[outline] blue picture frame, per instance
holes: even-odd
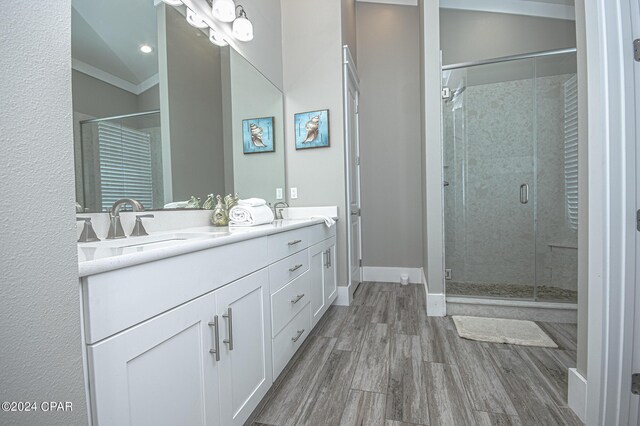
[[[330,146],[329,124],[329,109],[319,110],[298,113],[294,114],[295,136],[295,146],[297,150],[316,148],[324,148]]]
[[[246,119],[242,121],[243,149],[243,154],[249,154],[271,152],[275,152],[274,123],[274,117],[261,117],[263,118]]]

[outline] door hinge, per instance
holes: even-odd
[[[640,373],[639,373],[632,374],[632,376],[631,393],[635,395],[640,395]]]
[[[636,219],[637,226],[637,230],[640,231],[640,210],[637,210]]]
[[[359,259],[359,266],[362,267],[362,259]]]
[[[356,165],[358,165],[359,167],[360,163],[360,158],[358,155],[356,158]]]
[[[634,47],[634,60],[640,62],[640,39],[636,39],[633,43]]]

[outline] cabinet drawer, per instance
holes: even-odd
[[[308,270],[309,266],[308,250],[305,249],[274,264],[269,267],[269,277],[271,292],[273,294],[292,280],[301,275]]]
[[[273,378],[275,380],[298,349],[302,344],[309,334],[311,330],[310,315],[310,305],[307,303],[304,307],[295,317],[273,340],[272,346],[273,350]]]
[[[309,245],[313,245],[332,237],[336,235],[336,225],[329,228],[323,224],[319,224],[308,228]]]
[[[291,319],[307,305],[310,299],[310,273],[304,273],[288,284],[279,290],[271,296],[272,331],[272,335],[276,335]]]
[[[301,228],[268,236],[268,255],[270,263],[272,263],[306,248],[308,247],[308,235],[307,228]]]

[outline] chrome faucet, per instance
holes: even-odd
[[[116,201],[113,205],[110,211],[110,226],[108,232],[107,239],[116,239],[125,238],[126,236],[122,227],[120,219],[120,210],[124,205],[129,204],[133,207],[133,211],[137,212],[144,211],[144,206],[138,201],[134,199],[124,198]]]
[[[286,202],[282,201],[275,203],[273,207],[276,219],[283,219],[282,213],[282,209],[289,206]]]

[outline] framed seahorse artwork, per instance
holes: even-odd
[[[295,132],[295,144],[297,150],[302,149],[330,147],[329,128],[329,109],[313,111],[294,114]]]
[[[262,117],[264,118],[246,119],[242,121],[243,149],[244,154],[249,154],[269,152],[275,152],[274,137],[274,117]]]

